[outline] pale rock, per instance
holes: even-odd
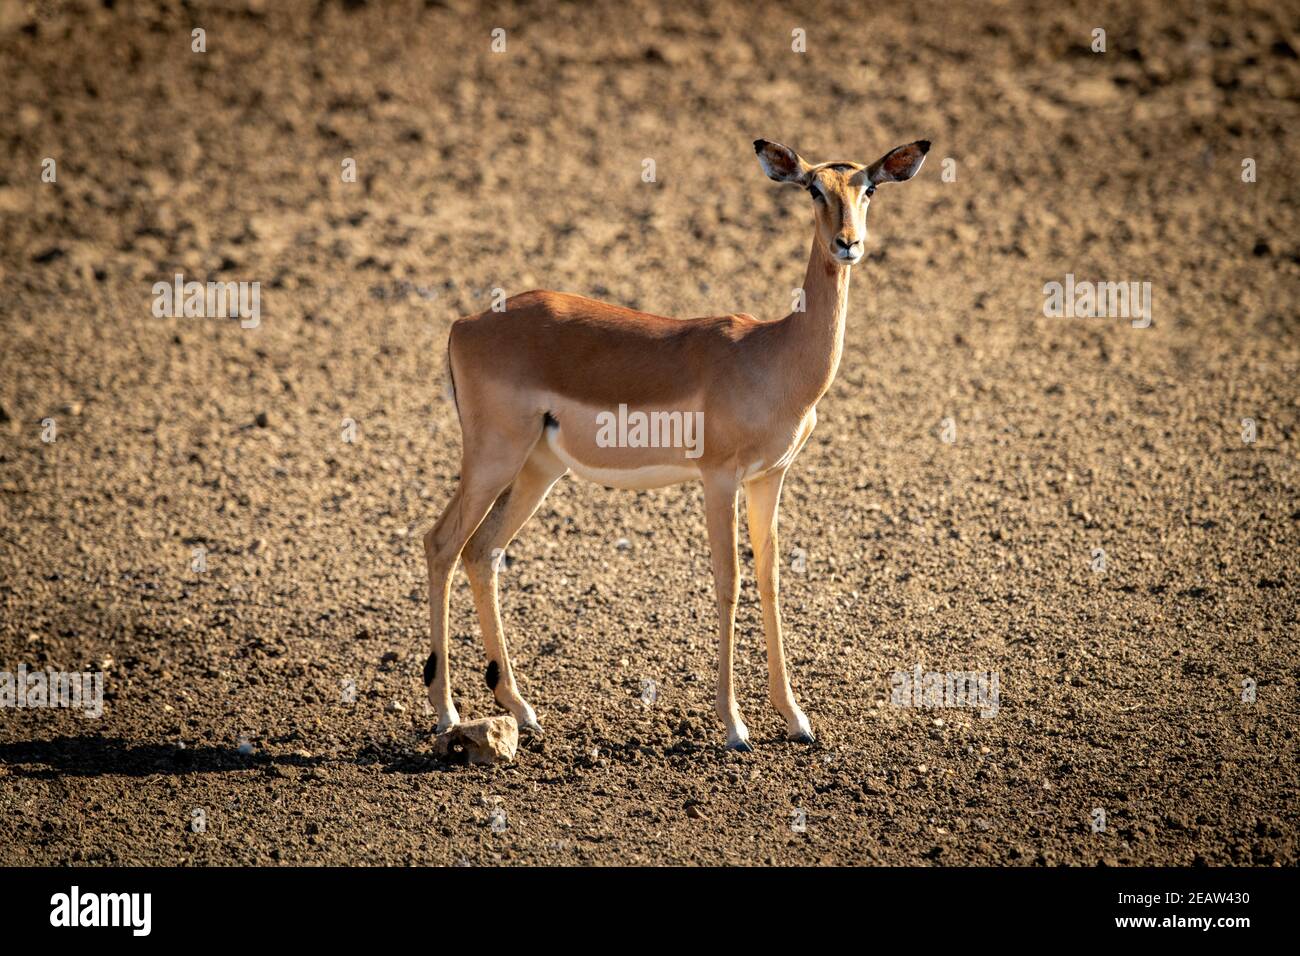
[[[518,749],[518,726],[513,715],[503,715],[460,723],[435,737],[433,743],[433,752],[440,758],[455,761],[465,761],[472,765],[489,765],[513,760]]]

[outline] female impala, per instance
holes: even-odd
[[[487,684],[525,732],[540,733],[535,712],[519,693],[508,655],[499,612],[495,555],[507,546],[556,481],[568,471],[607,486],[642,490],[701,478],[718,604],[720,661],[716,703],[731,749],[750,750],[733,689],[734,622],[738,588],[736,512],[738,489],[744,485],[766,637],[770,697],[794,741],[812,743],[812,730],[791,691],[785,665],[778,600],[777,515],[783,477],[816,423],[815,407],[835,377],[842,353],[850,270],[864,256],[865,219],[871,195],[880,183],[908,181],[920,169],[930,144],[923,140],[894,149],[868,167],[853,163],[809,164],[784,145],[758,140],[753,146],[768,177],[807,188],[814,202],[815,230],[803,287],[806,309],[766,323],[744,313],[677,321],[567,294],[537,290],[512,297],[501,311],[486,311],[454,322],[450,332],[448,361],[463,437],[460,483],[443,514],[424,538],[429,580],[432,650],[423,674],[440,733],[459,720],[451,695],[447,645],[450,581],[462,551],[487,649]],[[703,434],[688,438],[692,422],[700,422]]]

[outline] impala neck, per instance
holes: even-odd
[[[791,394],[811,408],[829,388],[838,370],[843,349],[850,276],[850,267],[835,262],[824,250],[815,233],[803,285],[806,310],[793,312],[782,320],[786,333],[786,346],[790,360],[785,368],[793,380]]]

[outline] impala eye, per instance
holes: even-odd
[[[810,184],[808,190],[815,201],[824,201],[825,199],[824,195],[819,187],[815,184]]]
[[[864,192],[864,196],[869,198],[873,195],[876,190],[875,185],[868,185]]]

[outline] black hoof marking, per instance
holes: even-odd
[[[748,741],[743,740],[733,743],[728,743],[725,749],[732,751],[744,753],[753,753],[753,748]]]
[[[499,679],[499,668],[497,663],[494,659],[488,665],[486,669],[485,676],[486,683],[489,689],[495,689]]]
[[[437,671],[437,657],[436,653],[431,653],[425,664],[423,672],[424,683],[427,688],[433,681]]]
[[[803,744],[813,744],[815,740],[814,736],[808,732],[801,732],[794,735],[789,738],[791,742]]]

